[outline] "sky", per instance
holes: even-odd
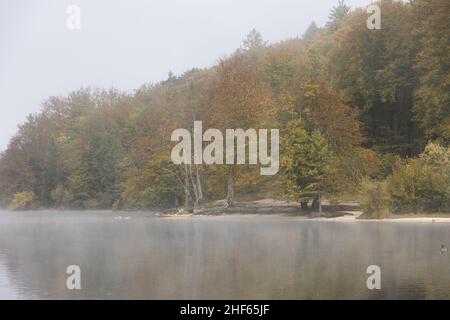
[[[5,150],[10,139],[17,130],[17,125],[24,122],[28,114],[39,112],[42,103],[50,96],[65,95],[82,87],[103,88],[115,88],[131,92],[142,85],[166,79],[170,70],[176,75],[194,68],[210,67],[220,58],[236,50],[250,30],[254,28],[260,32],[264,39],[272,43],[302,35],[312,20],[320,26],[324,25],[331,9],[338,0],[69,0],[0,0],[0,151]],[[70,5],[76,5],[80,10],[80,29],[71,30],[66,26],[70,13],[66,12]],[[354,8],[368,6],[371,0],[346,0],[346,4]]]

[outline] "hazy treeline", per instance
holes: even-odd
[[[434,142],[427,153],[440,154],[439,163],[432,162],[442,178],[449,170],[450,114],[450,2],[446,0],[416,0],[408,3],[386,0],[378,3],[381,9],[382,23],[380,30],[367,30],[366,21],[369,15],[364,8],[351,11],[341,0],[331,12],[328,23],[321,29],[313,22],[301,38],[291,39],[275,44],[267,44],[256,30],[251,31],[239,49],[210,68],[191,70],[178,77],[170,73],[168,79],[159,83],[143,86],[132,93],[109,90],[82,89],[63,97],[52,97],[43,103],[41,112],[29,116],[0,157],[0,195],[2,203],[16,208],[35,207],[94,208],[143,208],[185,205],[188,209],[213,199],[226,199],[226,206],[232,206],[235,194],[243,197],[266,196],[291,198],[301,202],[304,207],[317,205],[319,196],[334,197],[354,196],[361,189],[381,198],[381,202],[392,204],[391,209],[450,210],[444,205],[450,198],[450,179],[440,183],[439,191],[428,185],[424,196],[430,205],[422,206],[419,198],[405,207],[402,198],[395,203],[388,188],[367,186],[374,181],[402,180],[407,190],[417,180],[398,179],[405,167],[416,166],[422,175],[421,166],[404,159],[416,157],[423,152],[428,142]],[[260,177],[258,166],[204,165],[174,165],[170,159],[172,131],[177,128],[191,129],[195,120],[203,121],[203,128],[280,128],[280,171],[276,176]],[[438,191],[439,199],[433,199]]]

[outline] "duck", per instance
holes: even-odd
[[[441,247],[441,253],[445,253],[448,252],[448,248],[442,244]]]

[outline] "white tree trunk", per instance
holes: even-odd
[[[197,186],[194,180],[192,173],[192,166],[190,163],[189,168],[189,175],[192,186],[193,187],[194,193],[195,198],[194,207],[196,207],[198,206],[199,198],[198,193]]]
[[[199,201],[202,201],[203,199],[203,194],[201,181],[199,169],[199,166],[196,166],[196,177],[197,183],[198,195]]]
[[[233,207],[234,205],[234,170],[233,166],[230,165],[228,168],[228,172],[227,189],[227,197],[224,206],[228,208],[229,207]]]

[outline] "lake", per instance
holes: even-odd
[[[411,299],[450,299],[450,253],[440,253],[441,244],[450,245],[450,223],[416,223],[365,221],[350,222],[332,221],[315,221],[276,216],[244,216],[177,218],[158,218],[149,213],[127,213],[92,211],[45,212],[20,212],[0,211],[0,298],[5,299]],[[67,290],[66,285],[66,267],[77,264],[81,269],[81,290]],[[366,285],[368,265],[378,265],[381,269],[381,290],[368,290]]]

